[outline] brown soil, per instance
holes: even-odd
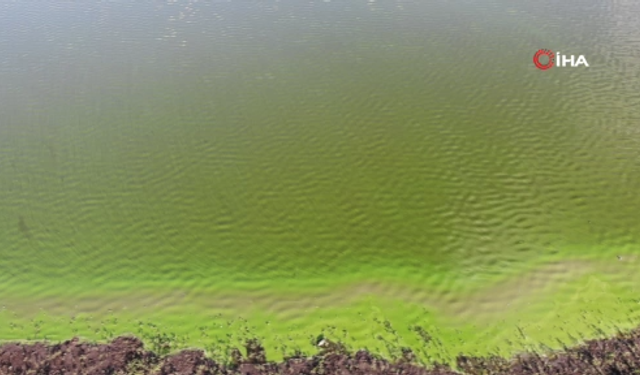
[[[85,374],[206,375],[222,374],[235,375],[272,375],[281,374],[334,375],[343,374],[372,375],[395,374],[418,375],[446,375],[467,374],[478,375],[507,374],[522,375],[545,374],[617,375],[640,374],[640,328],[633,331],[619,334],[612,338],[588,341],[583,345],[544,355],[527,353],[508,359],[498,357],[478,358],[461,356],[457,358],[459,373],[444,365],[434,364],[427,369],[414,363],[414,356],[410,350],[403,350],[403,358],[392,363],[364,351],[349,354],[340,345],[336,345],[320,354],[308,357],[300,356],[287,359],[280,363],[267,362],[265,351],[257,340],[249,340],[245,346],[246,357],[235,348],[231,354],[231,363],[226,366],[216,363],[199,350],[186,350],[162,357],[144,349],[143,343],[135,337],[118,337],[108,344],[97,344],[80,341],[76,339],[57,344],[33,343],[7,343],[0,346],[0,374],[23,375]]]

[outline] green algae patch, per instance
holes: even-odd
[[[495,353],[510,355],[520,351],[543,347],[558,348],[563,344],[573,344],[577,340],[610,333],[619,327],[628,328],[640,323],[637,299],[628,284],[617,283],[619,275],[609,272],[596,273],[590,270],[556,282],[542,283],[528,293],[512,300],[504,296],[516,296],[511,292],[491,298],[490,291],[506,287],[502,281],[475,293],[455,295],[450,292],[442,294],[441,298],[419,299],[414,292],[403,294],[399,285],[386,285],[382,283],[327,288],[311,287],[306,299],[301,289],[289,289],[293,295],[266,292],[264,288],[223,293],[218,290],[190,294],[179,291],[166,293],[150,288],[138,294],[116,292],[97,294],[86,292],[75,299],[68,295],[67,306],[59,295],[51,293],[49,302],[31,297],[7,299],[1,318],[0,335],[4,340],[43,339],[61,340],[75,335],[93,340],[107,340],[118,335],[132,333],[157,346],[159,341],[171,341],[171,350],[187,347],[209,348],[220,355],[220,345],[227,347],[242,345],[243,340],[253,337],[260,338],[272,356],[283,357],[295,350],[313,351],[313,338],[320,334],[356,349],[364,348],[391,358],[398,355],[397,347],[422,348],[415,353],[424,361],[438,360],[450,363],[458,353],[483,356]],[[524,285],[514,278],[512,289],[517,290]]]

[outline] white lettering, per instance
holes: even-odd
[[[586,67],[589,67],[588,63],[586,59],[583,55],[580,55],[575,65],[572,64],[572,66],[578,66],[582,64],[583,65]]]
[[[568,59],[566,55],[562,55],[562,66],[565,67],[566,67],[567,63],[570,63],[570,66],[574,66],[574,55],[571,55]]]

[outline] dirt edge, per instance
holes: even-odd
[[[311,356],[295,355],[279,363],[267,361],[265,350],[257,340],[248,340],[243,355],[239,349],[232,349],[230,363],[220,364],[207,357],[203,351],[192,349],[162,356],[145,349],[142,340],[132,336],[121,336],[105,344],[83,342],[76,338],[56,344],[40,342],[32,343],[7,343],[0,345],[0,374],[23,375],[85,374],[89,375],[114,374],[174,375],[267,375],[286,374],[331,375],[336,374],[376,375],[389,374],[424,375],[452,375],[456,374],[485,375],[505,375],[564,374],[604,375],[640,374],[640,327],[627,332],[618,332],[615,336],[603,339],[590,340],[580,345],[554,352],[541,353],[523,353],[509,359],[496,356],[484,357],[469,357],[461,355],[457,358],[458,369],[454,370],[446,365],[434,363],[427,367],[416,364],[412,350],[403,347],[401,358],[392,362],[362,350],[350,354],[342,345],[323,340],[316,355]]]

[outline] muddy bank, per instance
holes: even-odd
[[[185,375],[241,374],[246,375],[286,374],[331,375],[345,374],[370,375],[394,374],[419,375],[452,375],[456,374],[489,375],[524,375],[545,374],[618,375],[640,373],[640,328],[605,339],[588,341],[582,345],[544,354],[526,353],[510,359],[497,357],[479,358],[461,356],[457,357],[458,371],[444,365],[434,364],[428,368],[416,364],[411,351],[404,348],[402,358],[392,363],[364,351],[349,353],[337,345],[322,349],[318,355],[291,357],[280,363],[268,363],[265,351],[257,340],[251,340],[245,345],[244,354],[239,350],[233,349],[229,363],[225,365],[214,362],[199,350],[187,350],[161,357],[144,348],[142,341],[134,337],[119,337],[107,344],[95,344],[75,339],[56,344],[36,343],[7,343],[0,346],[0,374],[30,375],[77,374],[99,375],[104,374]]]

